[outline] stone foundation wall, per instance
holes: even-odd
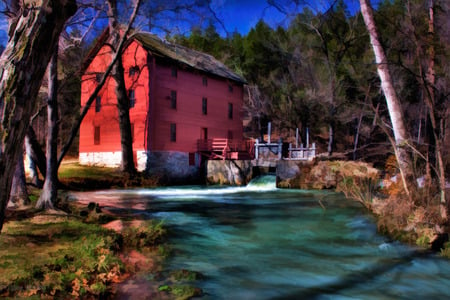
[[[146,168],[147,174],[158,176],[164,182],[168,184],[176,184],[199,183],[203,181],[200,163],[200,158],[197,154],[195,160],[195,165],[189,165],[189,153],[184,152],[166,151],[154,152],[149,153]]]
[[[249,160],[211,160],[207,162],[207,183],[211,184],[230,185],[246,185],[252,179],[254,163]]]

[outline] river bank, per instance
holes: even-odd
[[[5,296],[77,297],[82,295],[96,297],[103,295],[111,298],[117,295],[139,295],[139,291],[144,285],[149,297],[168,299],[187,297],[186,293],[193,295],[201,295],[203,291],[184,278],[180,284],[174,278],[180,276],[161,272],[161,264],[170,252],[170,247],[165,247],[161,239],[155,239],[159,242],[144,246],[139,242],[149,227],[160,233],[164,225],[145,221],[131,221],[146,213],[149,208],[147,201],[137,200],[133,201],[134,193],[129,200],[124,193],[112,197],[106,193],[95,193],[95,200],[86,193],[71,192],[71,197],[62,191],[60,195],[61,200],[59,207],[61,211],[45,213],[28,209],[11,211],[0,240],[2,250],[0,264],[5,271],[0,277],[0,295]],[[374,184],[373,171],[371,167],[363,164],[354,165],[347,162],[318,163],[318,169],[310,168],[309,173],[303,173],[303,179],[323,189],[336,189],[361,203],[377,215],[378,231],[386,234],[393,238],[426,248],[431,248],[437,232],[428,218],[434,214],[419,207],[409,207],[403,212],[401,221],[391,224],[393,219],[388,213],[394,211],[393,207],[395,198],[380,197],[379,186]],[[120,182],[118,173],[111,176],[111,169],[97,179],[88,176],[84,179],[83,173],[76,169],[78,185],[87,189],[98,189],[98,187],[129,186],[131,181]],[[228,211],[233,207],[228,205],[213,213],[220,215],[219,220],[225,224],[241,224],[239,209]],[[213,189],[200,192],[200,197],[212,197],[217,194],[228,193],[234,189]],[[196,211],[196,204],[188,210],[204,216],[215,204],[209,200],[203,211]],[[325,210],[327,204],[320,195],[314,203]],[[158,274],[157,283],[147,279],[149,273]],[[188,190],[182,189],[174,194],[175,199],[186,194]],[[434,249],[446,256],[450,257],[448,247],[443,249]],[[392,192],[398,190],[395,183],[385,188]],[[263,191],[261,187],[254,186],[249,190]],[[161,196],[165,197],[173,192],[162,191]],[[180,274],[193,274],[188,270],[182,269]],[[79,260],[85,253],[89,253],[89,258]],[[63,176],[68,187],[71,180]],[[248,189],[237,189],[238,194]],[[29,253],[40,253],[31,258]],[[258,197],[266,198],[262,192]],[[397,232],[391,228],[401,228]],[[144,219],[149,219],[148,214]]]

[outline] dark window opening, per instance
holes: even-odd
[[[101,110],[101,96],[97,96],[96,98],[95,107],[95,112],[100,112]]]
[[[95,126],[94,129],[94,145],[99,145],[100,143],[100,126]]]
[[[175,66],[173,66],[171,70],[171,76],[177,78],[177,67]]]
[[[176,142],[176,124],[172,123],[171,125],[170,123],[170,141],[172,142]]]
[[[228,105],[228,119],[233,119],[233,105],[234,104],[230,103]]]
[[[208,84],[208,82],[207,77],[203,77],[202,81],[203,85],[203,86],[207,86]]]
[[[203,115],[207,115],[207,98],[204,97],[202,100],[202,111]]]
[[[129,72],[128,72],[130,77],[136,75],[139,71],[139,67],[137,66],[133,66],[129,68]]]
[[[231,94],[233,91],[233,87],[230,83],[228,86],[228,89]]]
[[[95,79],[97,83],[100,83],[103,76],[103,73],[96,73],[96,75]]]
[[[171,91],[171,107],[172,109],[176,109],[177,107],[177,92],[175,91]]]
[[[129,104],[129,108],[131,108],[135,107],[136,101],[135,94],[135,90],[130,89],[129,91],[128,89]]]
[[[208,138],[208,129],[206,128],[201,128],[201,139],[203,140],[207,140]]]

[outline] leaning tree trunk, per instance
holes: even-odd
[[[130,104],[128,95],[125,83],[123,62],[121,53],[118,53],[119,55],[117,60],[112,70],[112,76],[116,83],[116,87],[115,91],[117,99],[117,103],[119,119],[119,124],[121,140],[122,159],[121,166],[121,170],[131,175],[136,173],[133,154],[133,140],[132,136],[129,112]],[[120,25],[118,19],[117,0],[107,0],[109,8],[108,7],[109,28],[111,35],[111,42],[116,52],[119,51],[117,46],[118,46],[120,39]]]
[[[66,21],[76,10],[76,2],[72,0],[41,0],[36,2],[32,8],[28,7],[10,27],[11,36],[5,49],[0,59],[0,231],[2,228],[5,215],[5,211],[9,198],[14,170],[23,148],[24,139],[35,104],[39,89],[54,47],[58,41],[61,32]]]
[[[370,37],[370,41],[373,49],[377,65],[377,69],[381,82],[381,86],[386,100],[391,121],[395,144],[395,151],[399,168],[406,193],[411,198],[413,190],[416,188],[412,167],[412,161],[407,149],[408,140],[403,118],[400,100],[398,98],[393,85],[388,65],[388,61],[384,50],[382,46],[374,19],[372,7],[370,5],[370,0],[360,0],[361,12],[365,22]]]
[[[25,139],[25,147],[27,156],[30,162],[30,167],[31,177],[32,183],[36,186],[40,188],[42,187],[42,183],[39,179],[38,168],[44,178],[46,177],[46,157],[44,152],[42,151],[41,146],[37,140],[35,132],[32,126],[30,125],[27,131]]]
[[[20,207],[30,204],[30,201],[28,197],[28,191],[27,191],[25,174],[23,157],[19,157],[16,168],[14,174],[10,196],[10,200],[15,206]]]
[[[57,148],[58,126],[58,112],[57,89],[58,84],[57,79],[58,70],[57,66],[58,60],[58,47],[56,44],[52,58],[49,65],[49,70],[47,112],[47,125],[48,129],[46,141],[46,174],[43,189],[36,205],[36,209],[53,209],[57,198],[57,184],[58,180],[57,173],[58,168],[57,161]]]

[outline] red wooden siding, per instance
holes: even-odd
[[[95,112],[95,105],[94,103],[83,121],[80,128],[80,141],[79,152],[108,152],[121,151],[119,126],[118,122],[117,101],[115,94],[115,90],[116,84],[112,78],[108,78],[107,82],[99,94],[101,97],[101,108],[99,112]],[[145,150],[146,121],[146,117],[148,109],[148,100],[149,88],[148,84],[149,73],[146,64],[146,51],[135,42],[132,42],[125,51],[123,57],[123,63],[125,71],[125,82],[128,89],[133,89],[135,96],[135,104],[133,108],[130,108],[130,120],[134,125],[134,140],[133,147],[134,151]],[[107,67],[111,59],[111,52],[108,46],[104,46],[89,67],[82,79],[82,84],[81,105],[84,106],[97,83],[96,78],[96,74],[101,74]],[[100,127],[100,145],[94,145],[94,141],[93,134],[95,125]],[[135,75],[129,76],[129,69],[135,67]]]
[[[172,76],[172,66],[161,64],[156,65],[155,117],[152,121],[155,132],[154,150],[193,152],[197,151],[197,140],[203,138],[202,134],[207,127],[208,138],[228,138],[228,132],[232,131],[234,139],[242,139],[242,121],[239,117],[243,93],[241,85],[234,85],[232,93],[228,90],[229,84],[234,84],[224,79],[215,77],[208,77],[207,85],[203,84],[204,73],[192,72],[188,70],[178,69],[178,73],[176,78]],[[173,123],[177,124],[177,142],[170,142],[170,125]],[[171,91],[177,91],[177,109],[171,109]],[[207,115],[202,114],[202,98],[207,98]],[[228,119],[228,109],[229,103],[233,103],[233,119]]]
[[[243,88],[241,84],[187,68],[177,68],[177,77],[172,76],[172,69],[175,64],[163,63],[158,56],[155,60],[138,42],[132,41],[123,54],[123,61],[127,89],[133,89],[136,101],[134,107],[130,109],[130,119],[134,126],[134,150],[197,152],[197,140],[203,138],[203,134],[207,131],[208,139],[231,137],[236,140],[243,139],[243,129],[241,115]],[[120,138],[115,92],[115,82],[110,77],[99,95],[101,99],[101,108],[99,112],[95,112],[95,101],[81,125],[80,132],[80,152],[104,152],[121,151]],[[83,107],[97,83],[96,74],[104,71],[111,59],[111,51],[106,45],[100,51],[87,70],[82,79],[81,104]],[[94,131],[96,126],[100,127],[100,145],[94,145]],[[176,124],[176,141],[171,141],[171,124]],[[207,98],[207,115],[202,114],[202,98]],[[173,108],[172,95],[176,91],[176,108]],[[229,107],[231,103],[233,110],[233,118],[229,119]],[[128,74],[131,69],[134,75]],[[228,88],[232,84],[232,91]]]

